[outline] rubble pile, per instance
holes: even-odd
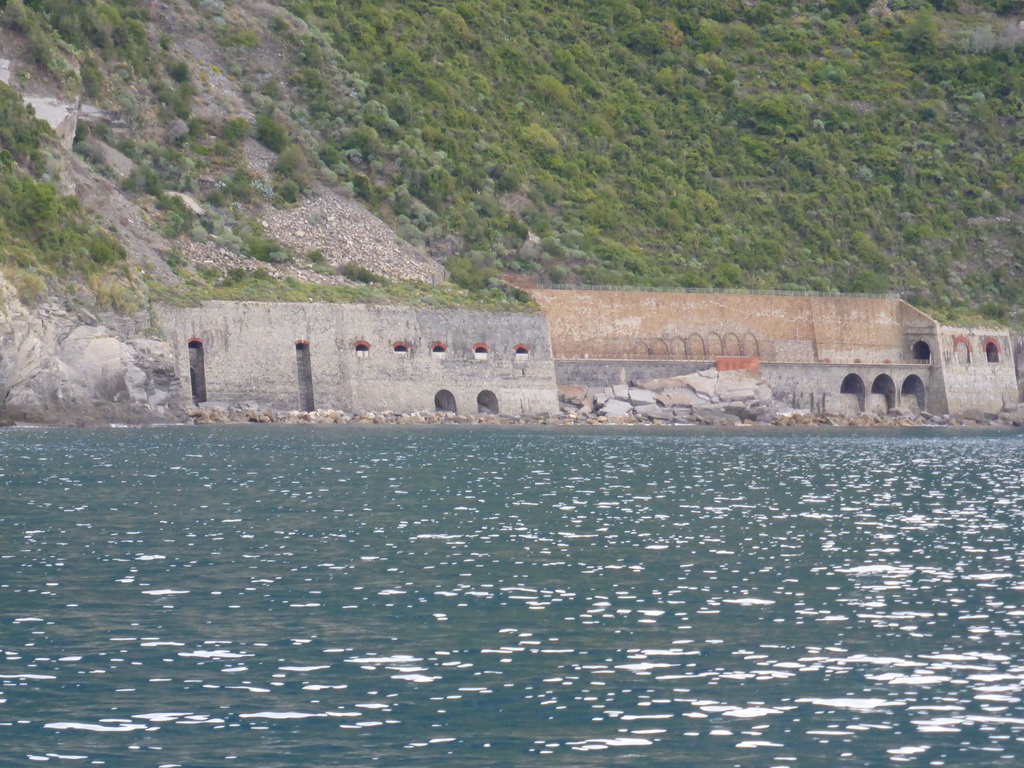
[[[597,388],[560,386],[559,390],[563,413],[573,419],[596,423],[609,421],[726,426],[747,423],[771,423],[776,411],[771,387],[762,379],[757,371],[745,370],[720,371],[713,368],[684,376],[636,381],[634,387],[624,384]]]

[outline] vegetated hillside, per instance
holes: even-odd
[[[269,261],[304,257],[277,249],[260,233],[256,204],[290,205],[329,186],[345,186],[393,224],[406,240],[445,260],[454,279],[481,287],[498,271],[522,272],[541,281],[859,291],[899,290],[932,310],[967,308],[1019,323],[1024,285],[1024,149],[1020,141],[1024,86],[1024,32],[1012,0],[867,2],[856,0],[617,2],[501,0],[428,3],[411,0],[171,0],[157,4],[131,0],[0,0],[4,25],[26,36],[29,56],[86,99],[116,110],[131,130],[97,124],[76,146],[102,171],[97,142],[114,145],[136,164],[121,186],[153,210],[169,237],[208,240]],[[251,135],[276,156],[263,177],[246,157]],[[201,198],[209,213],[197,216],[167,191],[189,192]]]

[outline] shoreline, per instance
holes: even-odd
[[[245,424],[386,425],[405,426],[428,425],[584,427],[589,426],[755,428],[783,429],[796,427],[827,428],[895,428],[946,427],[1014,429],[1024,427],[1024,414],[1001,414],[995,418],[981,420],[932,416],[927,414],[912,417],[863,414],[854,417],[786,410],[752,419],[726,421],[716,418],[676,421],[633,414],[621,416],[592,415],[582,416],[573,410],[565,410],[558,414],[528,414],[513,416],[498,414],[464,414],[436,411],[401,413],[389,411],[348,412],[334,409],[278,412],[268,408],[209,406],[204,408],[194,407],[186,410],[186,424],[199,426],[217,424]]]

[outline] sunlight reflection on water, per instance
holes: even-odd
[[[1024,442],[1018,434],[946,432],[708,433],[691,430],[226,428],[147,430],[7,430],[0,463],[0,593],[5,611],[0,636],[0,742],[13,765],[27,761],[114,765],[552,765],[617,764],[770,766],[987,765],[1020,761],[1024,752],[1021,513],[1024,508]]]

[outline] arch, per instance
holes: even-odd
[[[671,356],[675,359],[687,359],[686,342],[682,337],[678,336],[670,339]]]
[[[712,358],[724,355],[723,354],[723,346],[721,337],[717,333],[713,332],[709,334],[707,342],[707,354]]]
[[[920,412],[926,410],[927,406],[927,390],[923,381],[919,376],[912,374],[905,378],[901,387],[901,399],[903,404],[911,407],[916,403],[916,411]]]
[[[514,348],[514,357],[516,363],[523,363],[529,360],[530,352],[529,347],[524,344],[517,344]]]
[[[695,333],[689,336],[687,340],[688,353],[691,359],[706,359],[707,355],[707,347],[702,336]]]
[[[631,348],[630,357],[634,358],[645,359],[650,358],[651,354],[651,349],[645,342],[635,342]]]
[[[499,414],[498,399],[494,392],[487,390],[483,390],[478,394],[476,399],[478,412],[488,414]]]
[[[455,396],[448,390],[442,389],[435,394],[434,399],[434,405],[435,411],[457,413]]]
[[[727,356],[741,356],[742,353],[740,340],[737,334],[733,333],[726,333],[724,340],[724,354]]]
[[[356,340],[354,347],[355,353],[357,358],[368,358],[370,353],[371,346],[370,343],[364,340]]]
[[[759,357],[760,355],[758,340],[754,334],[750,332],[744,334],[741,340],[741,348],[743,356],[748,356]]]
[[[652,341],[651,348],[651,357],[666,359],[669,357],[669,347],[667,341],[660,339]]]
[[[884,395],[887,410],[894,408],[896,403],[896,392],[895,385],[891,377],[886,374],[880,374],[874,379],[871,389],[871,394]]]
[[[487,344],[477,343],[472,346],[474,358],[476,360],[488,360],[490,350]]]
[[[912,346],[912,356],[913,360],[921,362],[930,362],[931,358],[931,350],[929,344],[922,340],[917,340]]]
[[[990,337],[985,340],[985,346],[986,358],[989,363],[998,363],[1000,360],[1000,349],[996,339]]]
[[[392,344],[393,353],[406,356],[410,353],[411,349],[410,345],[404,341],[397,341]]]
[[[315,411],[311,362],[310,345],[308,341],[301,340],[295,342],[296,362],[299,396],[299,410],[308,412]]]
[[[436,359],[445,359],[448,347],[444,343],[437,341],[430,344],[430,348],[431,356]]]
[[[205,354],[203,341],[197,338],[188,339],[190,381],[192,398],[194,403],[199,404],[208,400],[206,385],[205,366]]]
[[[856,397],[858,412],[863,412],[865,404],[865,386],[862,378],[858,374],[852,373],[846,376],[843,380],[840,389],[840,394],[852,395]]]
[[[968,364],[971,362],[972,352],[969,341],[963,336],[959,336],[954,339],[953,345],[954,357],[954,361],[963,364]]]

